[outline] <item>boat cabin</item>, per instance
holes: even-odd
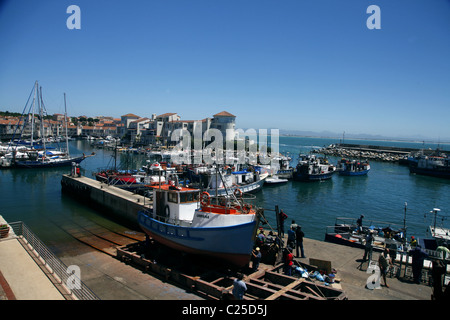
[[[200,190],[183,187],[178,187],[171,184],[166,184],[153,187],[153,212],[154,218],[160,221],[178,225],[189,224],[192,222],[195,210],[199,208]]]

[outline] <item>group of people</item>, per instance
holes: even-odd
[[[287,248],[292,252],[295,247],[296,249],[296,257],[306,258],[304,254],[303,243],[304,233],[300,225],[296,224],[295,220],[293,220],[288,231]],[[285,234],[284,229],[284,222],[288,217],[286,213],[281,210],[278,215],[279,224],[280,228],[280,235],[282,238]]]

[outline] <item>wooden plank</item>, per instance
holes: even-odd
[[[304,281],[304,279],[303,278],[292,282],[279,291],[266,298],[266,300],[274,300],[278,298],[285,293]]]

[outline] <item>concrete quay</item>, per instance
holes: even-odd
[[[147,198],[141,195],[130,192],[117,187],[112,186],[93,179],[82,176],[73,176],[69,174],[62,175],[61,185],[63,191],[79,199],[93,204],[112,215],[120,219],[135,222],[137,222],[138,212],[152,207],[152,202]]]

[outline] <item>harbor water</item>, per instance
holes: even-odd
[[[266,209],[265,214],[270,226],[276,227],[274,208],[278,205],[289,217],[285,224],[287,228],[293,219],[301,225],[306,237],[318,240],[324,240],[326,227],[334,225],[336,217],[358,218],[363,213],[365,222],[376,220],[403,225],[405,216],[405,202],[406,204],[406,221],[408,236],[427,237],[427,227],[433,223],[434,216],[429,212],[435,208],[439,208],[442,215],[450,216],[450,180],[410,174],[408,167],[395,163],[371,161],[371,170],[367,176],[349,177],[335,175],[329,180],[321,182],[304,182],[290,181],[283,185],[267,186],[254,195],[253,204]],[[8,222],[23,221],[52,250],[59,256],[77,254],[80,244],[60,226],[74,222],[99,224],[112,230],[124,228],[124,222],[114,221],[104,212],[80,202],[61,192],[61,175],[70,172],[70,168],[50,168],[48,169],[4,169],[0,171],[1,214]],[[85,159],[81,164],[82,175],[94,178],[93,173],[99,169],[114,165],[114,151],[93,148],[87,140],[70,141],[72,155],[96,152],[95,156]],[[339,143],[339,139],[295,137],[279,137],[279,148],[282,153],[292,156],[292,165],[295,166],[298,154],[307,152],[332,144]],[[346,143],[434,149],[439,146],[435,144],[387,141],[345,140]],[[135,169],[145,164],[146,156],[129,153],[122,153],[117,156],[117,161],[124,167]],[[440,148],[450,152],[450,145],[440,144]],[[448,226],[448,222],[437,219],[437,225]],[[330,162],[336,164],[340,158],[329,157]]]

